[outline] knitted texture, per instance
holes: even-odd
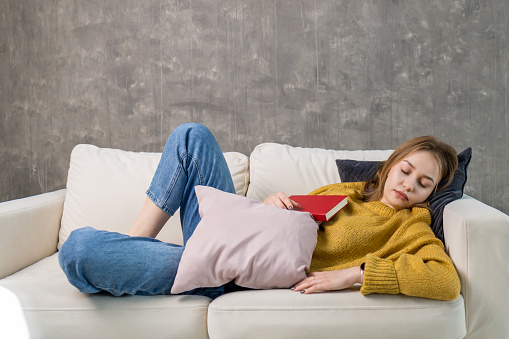
[[[458,297],[460,290],[460,281],[451,259],[445,252],[443,243],[435,237],[430,227],[430,212],[426,209],[417,207],[398,211],[391,208],[379,201],[363,202],[361,192],[363,183],[340,183],[326,186],[311,192],[312,195],[348,195],[348,205],[330,221],[322,223],[318,235],[318,240],[309,271],[326,271],[344,269],[365,263],[365,271],[361,293],[366,295],[373,293],[396,294],[400,293],[412,296],[443,300],[453,300]]]

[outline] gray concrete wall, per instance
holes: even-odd
[[[413,136],[433,134],[451,143],[459,151],[472,145],[474,153],[466,189],[467,193],[509,214],[508,134],[509,4],[504,0],[384,0],[303,0],[299,1],[263,0],[188,1],[172,0],[1,0],[0,8],[0,201],[23,197],[64,187],[70,152],[78,142],[136,151],[160,151],[168,134],[182,122],[202,122],[216,134],[224,151],[238,151],[248,154],[257,143],[272,141],[299,146],[339,149],[391,149]]]

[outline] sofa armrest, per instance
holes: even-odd
[[[66,190],[61,190],[30,197],[6,202],[0,203],[0,279],[20,270],[56,252],[61,219]]]
[[[454,262],[461,281],[461,293],[465,301],[467,333],[467,338],[507,338],[509,334],[509,324],[506,319],[509,312],[509,216],[473,198],[466,196],[447,205],[444,212],[444,233],[447,251]]]

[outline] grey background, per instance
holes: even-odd
[[[189,1],[169,0],[0,0],[0,202],[65,187],[71,148],[80,143],[136,151],[161,151],[168,134],[182,122],[203,122],[215,133],[223,150],[249,154],[256,144],[271,141],[299,146],[338,149],[384,149],[397,147],[401,142],[418,135],[433,134],[451,143],[459,152],[468,146],[474,147],[466,193],[509,214],[508,136],[509,6],[506,0],[372,0],[300,0]]]

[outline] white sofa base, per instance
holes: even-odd
[[[448,251],[456,266],[462,285],[460,297],[453,301],[440,301],[396,295],[361,295],[356,287],[343,291],[303,295],[287,290],[247,291],[230,293],[213,300],[198,296],[136,296],[114,297],[105,293],[91,295],[83,294],[70,285],[58,264],[57,241],[62,239],[62,217],[66,203],[80,209],[84,225],[96,225],[84,219],[94,211],[93,217],[112,216],[105,203],[136,195],[135,199],[124,199],[121,208],[138,212],[144,196],[142,189],[129,188],[129,192],[108,189],[97,193],[92,184],[99,189],[112,182],[116,170],[125,172],[125,161],[132,159],[129,168],[143,165],[143,158],[149,159],[153,166],[156,155],[124,153],[123,151],[80,148],[86,169],[73,177],[74,185],[82,186],[101,197],[83,195],[83,191],[62,190],[0,204],[0,338],[229,338],[462,338],[477,339],[509,337],[509,259],[509,217],[473,198],[465,197],[446,206],[444,214],[444,232]],[[293,148],[285,145],[264,144],[257,147],[247,162],[240,154],[229,154],[227,159],[238,192],[257,199],[271,189],[278,191],[292,188],[291,194],[307,193],[316,186],[339,180],[333,158],[360,157],[364,154]],[[178,243],[182,240],[177,218],[171,218],[161,234],[162,240]],[[105,167],[105,179],[98,173],[90,173],[97,157]],[[120,221],[113,218],[101,224],[107,225],[116,221],[119,229],[131,222],[125,215]],[[70,226],[80,226],[73,215],[68,211]],[[326,171],[319,183],[316,167]],[[88,205],[78,202],[85,197]],[[82,179],[88,172],[90,179]],[[104,194],[119,194],[111,197]]]
[[[464,302],[461,296],[453,301],[439,301],[403,296],[376,295],[362,296],[357,288],[336,292],[302,295],[287,289],[275,290],[234,292],[220,297],[211,302],[209,298],[198,296],[132,296],[114,297],[106,293],[92,294],[83,294],[69,284],[58,264],[58,254],[56,253],[0,281],[0,296],[8,291],[17,297],[19,307],[15,312],[11,305],[2,304],[1,308],[11,308],[2,320],[20,325],[20,319],[30,338],[91,338],[95,337],[112,338],[217,338],[309,338],[318,332],[320,338],[350,338],[378,338],[381,332],[387,338],[432,338],[459,339],[465,336],[465,318]]]

